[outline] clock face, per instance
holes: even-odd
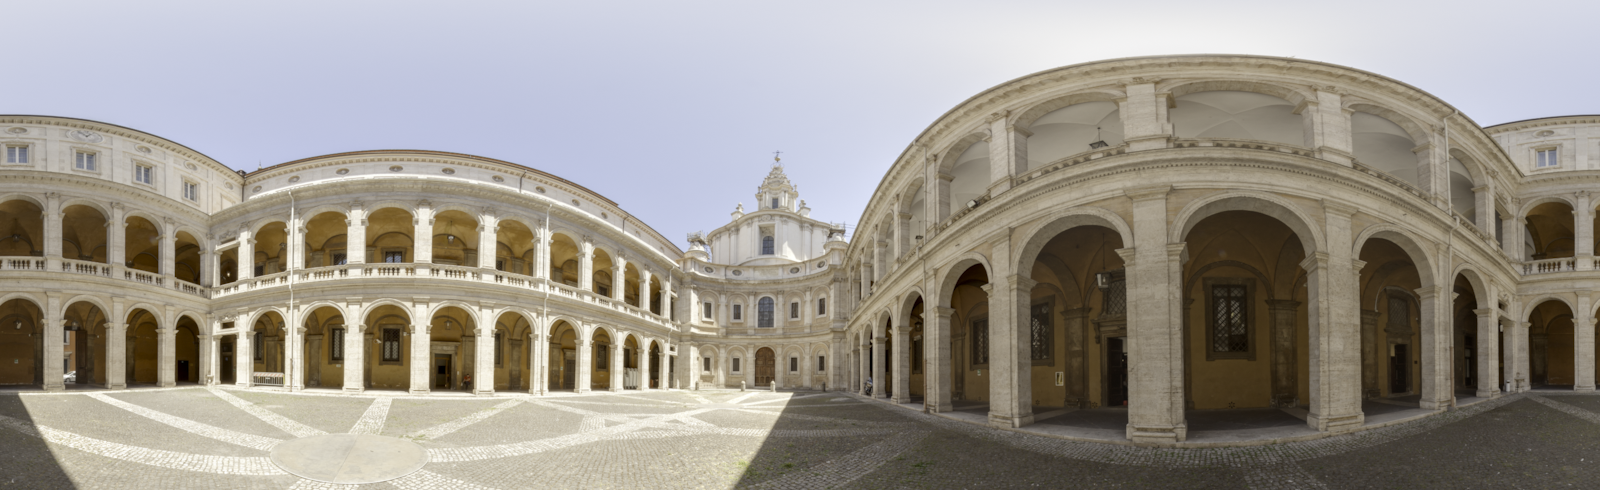
[[[99,142],[104,138],[100,135],[92,131],[79,129],[81,130],[74,130],[69,133],[69,137],[80,141],[89,142]]]

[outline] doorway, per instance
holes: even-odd
[[[1391,348],[1390,367],[1390,394],[1409,393],[1409,369],[1410,363],[1408,358],[1409,350],[1407,344],[1392,344]]]
[[[1105,405],[1109,407],[1114,406],[1126,406],[1128,398],[1128,366],[1125,345],[1126,337],[1112,337],[1107,339],[1107,360],[1106,383],[1107,396]]]
[[[189,360],[178,360],[176,369],[177,371],[177,381],[190,381],[189,370]]]
[[[775,353],[769,348],[765,348],[758,349],[756,357],[755,386],[768,386],[773,382],[775,375]]]
[[[452,389],[451,382],[451,356],[446,354],[434,354],[435,377],[434,388],[446,389],[447,390]]]

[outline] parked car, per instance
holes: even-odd
[[[76,371],[72,371],[64,374],[64,382],[69,384],[76,383]]]

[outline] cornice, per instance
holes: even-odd
[[[208,165],[220,174],[226,174],[229,178],[242,185],[243,180],[234,170],[204,154],[186,146],[156,135],[118,125],[91,120],[56,116],[34,115],[0,115],[0,125],[19,124],[46,125],[77,129],[89,129],[133,140],[165,150],[179,156]]]
[[[1487,133],[1493,135],[1542,127],[1567,125],[1600,124],[1600,115],[1573,115],[1571,116],[1561,116],[1531,119],[1504,123],[1484,128]]]

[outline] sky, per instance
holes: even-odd
[[[854,225],[887,169],[920,132],[961,101],[1008,80],[1053,67],[1114,58],[1171,54],[1220,53],[1283,56],[1340,64],[1385,75],[1431,92],[1484,126],[1531,118],[1600,113],[1593,19],[1600,18],[1600,2],[1558,1],[1527,3],[1369,1],[1316,2],[1248,1],[718,2],[435,2],[326,0],[313,2],[7,2],[0,16],[7,63],[0,78],[0,113],[78,117],[131,127],[184,144],[236,169],[249,170],[322,154],[373,149],[426,149],[488,156],[547,171],[597,191],[684,248],[686,233],[725,225],[737,202],[750,205],[776,150],[815,219]]]

